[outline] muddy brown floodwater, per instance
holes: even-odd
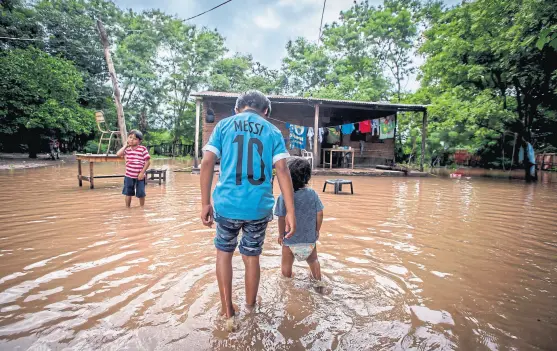
[[[124,208],[120,179],[98,179],[95,190],[77,186],[75,162],[48,168],[0,172],[0,349],[5,350],[306,350],[550,350],[557,346],[557,183],[526,184],[520,181],[435,178],[353,178],[355,195],[321,194],[324,178],[314,178],[310,185],[319,192],[325,207],[325,219],[318,248],[327,288],[320,294],[313,289],[303,265],[296,265],[294,279],[281,278],[276,221],[269,227],[262,258],[262,276],[258,305],[254,313],[240,312],[238,331],[227,334],[217,313],[219,306],[218,289],[214,275],[215,251],[212,242],[213,230],[202,227],[198,216],[200,197],[197,175],[171,172],[166,185],[150,184],[145,208]],[[239,254],[235,254],[234,302],[243,305],[243,267]],[[123,164],[98,164],[96,174],[120,174]],[[155,161],[158,166],[181,167],[169,161]]]

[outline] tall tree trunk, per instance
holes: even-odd
[[[140,131],[144,134],[146,134],[147,128],[147,119],[145,107],[143,107],[143,109],[141,111],[139,121],[139,127]]]
[[[98,18],[97,25],[101,39],[104,50],[105,57],[113,87],[114,97],[118,119],[119,128],[121,136],[122,145],[126,145],[127,137],[127,133],[125,121],[124,114],[117,77],[111,57],[109,46],[108,37],[105,29],[101,21]]]

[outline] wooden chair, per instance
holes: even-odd
[[[111,144],[113,139],[115,140],[115,146],[120,143],[120,131],[109,131],[102,111],[95,112],[95,116],[98,128],[101,133],[101,136],[99,140],[98,149],[97,154],[100,154],[101,146],[102,146],[102,142],[108,140],[108,145],[106,155],[108,155],[110,151]],[[109,133],[110,137],[104,137]]]

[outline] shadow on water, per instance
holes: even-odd
[[[270,224],[261,261],[262,276],[257,308],[248,312],[243,306],[243,266],[239,255],[234,256],[234,300],[240,307],[237,332],[227,333],[218,314],[219,304],[218,289],[214,275],[215,251],[212,243],[213,229],[203,228],[198,217],[200,198],[197,175],[170,171],[166,185],[148,184],[146,206],[142,210],[135,200],[127,210],[121,192],[121,179],[98,179],[95,190],[77,187],[75,163],[46,168],[0,172],[2,195],[0,218],[0,349],[158,350],[181,349],[375,350],[392,349],[444,350],[449,349],[551,349],[557,342],[557,311],[554,307],[557,296],[557,182],[532,184],[476,178],[458,180],[435,177],[421,179],[364,177],[353,177],[355,195],[336,196],[330,192],[320,194],[326,210],[318,251],[326,284],[323,294],[313,288],[305,266],[296,262],[294,279],[280,277],[280,246],[276,243],[277,223]],[[96,174],[120,174],[124,164],[98,164]],[[186,167],[178,162],[157,159],[154,165],[174,169]],[[315,177],[310,186],[320,191],[325,178]]]

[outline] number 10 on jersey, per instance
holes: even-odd
[[[249,138],[247,145],[247,152],[248,156],[247,165],[247,180],[253,185],[261,185],[266,180],[265,171],[265,164],[263,160],[263,143],[257,138]],[[244,147],[245,135],[237,135],[233,142],[238,144],[238,149],[236,169],[236,185],[242,185],[244,171],[243,167]],[[260,161],[260,179],[254,179],[254,146],[259,155]]]

